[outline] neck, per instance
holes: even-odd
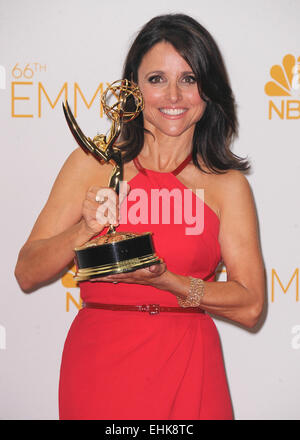
[[[192,146],[193,132],[189,133],[185,133],[181,136],[173,137],[165,135],[160,132],[158,133],[150,130],[152,134],[145,133],[145,139],[143,148],[140,155],[142,163],[145,168],[153,169],[159,171],[168,171],[177,168],[186,158],[192,151]]]

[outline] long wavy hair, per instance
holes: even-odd
[[[145,54],[156,44],[163,41],[170,43],[190,66],[196,78],[200,95],[206,102],[205,112],[195,126],[192,155],[194,164],[203,171],[198,159],[199,155],[210,172],[221,173],[231,169],[246,171],[250,167],[248,161],[237,156],[230,149],[232,143],[238,132],[238,126],[235,102],[224,63],[218,46],[208,31],[194,19],[184,14],[168,14],[155,17],[145,24],[135,39],[129,51],[124,64],[123,77],[138,83],[138,69]],[[142,112],[135,120],[123,126],[120,138],[123,153],[124,161],[128,162],[137,156],[143,147],[145,131]],[[132,108],[133,102],[128,101],[128,111]]]

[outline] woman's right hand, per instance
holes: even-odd
[[[87,232],[94,236],[99,233],[106,227],[112,225],[117,226],[119,223],[119,209],[120,205],[128,193],[129,189],[129,185],[121,181],[119,197],[117,194],[112,188],[106,187],[101,187],[94,185],[89,188],[83,201],[82,214]]]

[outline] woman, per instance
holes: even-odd
[[[152,230],[156,252],[164,259],[163,263],[129,273],[109,276],[80,284],[83,302],[91,305],[80,310],[70,329],[63,352],[60,381],[60,419],[232,419],[233,415],[217,331],[209,313],[223,317],[250,328],[257,324],[264,302],[264,271],[258,236],[254,204],[248,183],[242,172],[248,168],[248,164],[230,152],[230,145],[237,131],[234,101],[220,52],[210,34],[198,23],[186,15],[177,14],[156,17],[146,24],[135,39],[125,62],[124,77],[137,82],[144,96],[145,110],[136,120],[124,126],[121,138],[124,155],[124,180],[129,183],[127,215],[136,200],[129,195],[136,189],[143,190],[149,197],[149,214],[152,190],[176,190],[185,197],[189,193],[189,203],[201,205],[203,224],[196,232],[186,228],[190,225],[185,216],[180,223],[176,217],[177,211],[170,214],[168,225],[148,217],[148,222],[130,222],[126,214],[118,230],[142,232]],[[16,269],[16,276],[22,289],[28,292],[57,274],[71,262],[74,256],[73,249],[101,233],[108,224],[119,222],[115,194],[110,190],[110,207],[104,211],[99,201],[111,173],[110,165],[100,166],[94,158],[77,149],[68,158],[57,178],[49,198],[20,254]],[[157,304],[170,309],[152,314],[126,310],[126,305]],[[227,269],[227,282],[215,282],[215,269],[222,259]],[[97,309],[97,303],[120,305],[122,310]],[[205,193],[205,203],[197,197],[199,188]]]

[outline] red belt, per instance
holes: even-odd
[[[96,303],[92,303],[88,302],[86,303],[82,303],[82,308],[86,308],[103,309],[115,311],[130,311],[147,312],[151,315],[157,314],[161,312],[180,313],[205,313],[205,311],[198,307],[185,307],[187,308],[179,307],[169,307],[161,306],[158,304],[129,305],[110,304]]]

